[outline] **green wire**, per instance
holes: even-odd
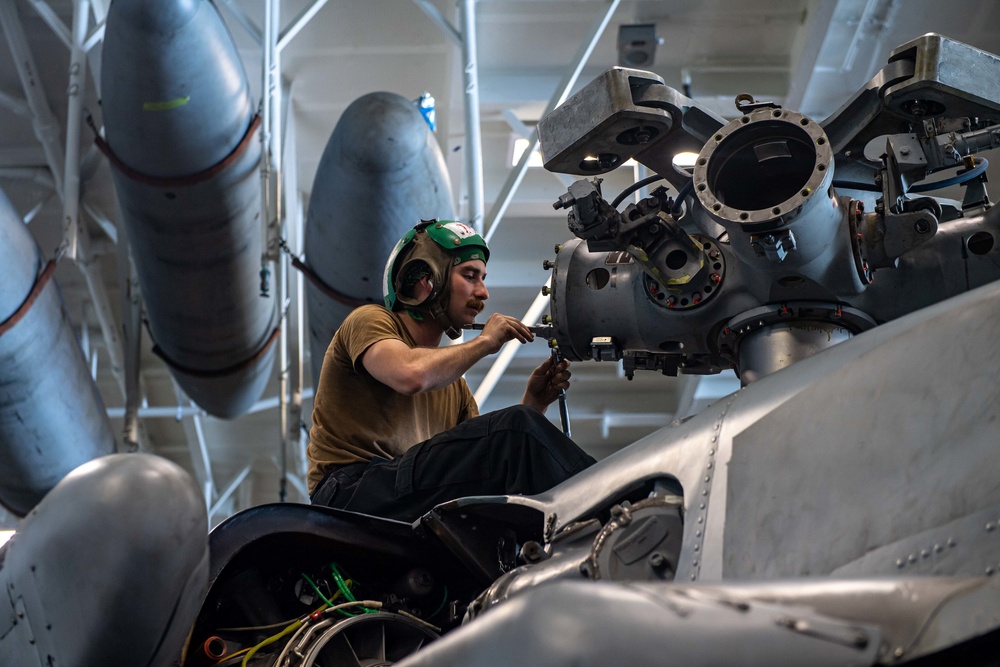
[[[323,593],[310,577],[304,573],[301,573],[301,575],[326,604],[331,607],[335,606],[333,602],[324,595]]]
[[[348,588],[340,571],[335,562],[330,564],[335,582],[340,590],[349,601],[357,601]]]
[[[335,595],[332,598],[328,599],[310,577],[304,573],[300,574],[327,605],[331,607],[337,606],[332,601],[344,593],[344,589],[342,589]],[[350,617],[357,615],[344,610],[337,609],[337,612],[342,615]],[[351,595],[350,601],[355,602],[356,600]],[[350,595],[349,589],[346,594]],[[344,588],[347,588],[345,581]]]
[[[334,579],[341,593],[350,601],[357,601],[351,592],[344,579],[344,577],[336,563],[331,562],[330,565]],[[364,613],[378,613],[377,610],[362,607]]]
[[[447,602],[448,596],[448,590],[446,586],[444,586],[444,596],[439,606],[428,618],[433,618],[437,616],[442,610],[445,606]]]

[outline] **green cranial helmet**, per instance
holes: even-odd
[[[461,331],[447,318],[450,273],[453,266],[476,259],[488,262],[489,250],[485,240],[472,227],[457,221],[430,220],[421,222],[399,240],[388,259],[383,276],[383,292],[385,307],[391,310],[405,310],[416,319],[421,320],[428,316],[438,321],[450,338],[457,338]],[[428,297],[418,302],[411,291],[414,286],[424,276],[429,276],[433,291]]]

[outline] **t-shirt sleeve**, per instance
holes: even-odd
[[[363,307],[354,311],[342,324],[343,338],[347,353],[356,371],[360,372],[358,360],[367,349],[379,341],[389,339],[403,340],[400,333],[396,322],[388,311],[377,307]]]

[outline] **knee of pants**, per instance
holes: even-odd
[[[497,416],[494,422],[497,427],[518,430],[528,430],[546,425],[550,425],[547,419],[543,415],[533,408],[518,404],[496,411]]]

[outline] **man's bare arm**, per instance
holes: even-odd
[[[377,380],[401,393],[410,395],[442,388],[458,379],[477,362],[485,357],[498,351],[506,341],[515,339],[523,343],[533,340],[533,336],[527,326],[515,318],[495,313],[489,319],[480,335],[466,343],[441,347],[421,347],[411,348],[397,338],[378,341],[366,350],[360,360],[367,371]]]

